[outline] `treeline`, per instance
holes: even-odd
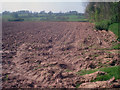
[[[6,11],[2,12],[2,16],[3,20],[8,21],[87,21],[84,16],[84,13],[80,13],[76,11],[71,11],[63,13],[64,12],[54,13],[51,11],[47,12],[43,11],[37,12],[33,12],[26,10],[22,10],[20,11],[12,12]]]
[[[120,10],[119,12],[120,3],[118,2],[92,2],[90,3],[89,3],[86,9],[86,13],[88,17],[90,22],[95,22],[96,26],[96,28],[102,30],[103,29],[108,30],[109,25],[113,23],[118,23],[119,21],[119,16]]]
[[[2,15],[11,15],[16,18],[20,17],[24,17],[22,18],[27,17],[38,17],[42,16],[40,17],[45,16],[47,16],[50,15],[48,16],[53,15],[59,16],[70,15],[85,15],[82,13],[80,13],[76,11],[71,11],[63,13],[64,12],[54,13],[51,11],[47,12],[43,11],[37,12],[33,12],[26,10],[22,10],[20,11],[12,12],[6,11],[2,12]]]
[[[95,24],[95,28],[98,30],[104,30],[109,31],[107,30],[111,29],[111,31],[113,31],[120,40],[120,31],[118,27],[119,25],[117,24],[120,24],[120,2],[91,2],[87,5],[86,10],[86,15],[89,19],[89,21]]]

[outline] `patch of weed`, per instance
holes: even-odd
[[[71,70],[67,69],[63,70],[66,72],[73,72]]]
[[[78,75],[82,75],[89,74],[93,73],[97,71],[97,69],[93,69],[89,70],[82,70],[77,72],[76,74]]]
[[[78,56],[79,59],[81,56]]]
[[[107,54],[109,55],[105,58],[113,58],[115,56],[111,54]]]
[[[96,49],[99,50],[112,50],[109,48],[98,48],[100,49]]]
[[[104,52],[110,54],[113,52],[107,51]]]
[[[43,67],[38,67],[36,68],[32,69],[35,70],[42,68]]]
[[[115,79],[120,79],[120,66],[114,66],[110,67],[106,67],[97,69],[86,70],[82,70],[76,73],[79,75],[82,75],[89,74],[93,73],[97,71],[102,71],[107,73],[108,74],[97,76],[98,77],[94,80],[92,80],[92,82],[97,81],[105,81],[111,79],[114,75]]]
[[[80,84],[76,84],[76,88],[79,88]]]
[[[114,45],[113,44],[112,49],[118,49],[116,50],[120,49],[120,42],[119,44]]]
[[[106,42],[108,42],[108,40],[106,39],[103,40]]]
[[[111,79],[114,75],[115,79],[120,79],[120,66],[115,66],[111,67],[102,68],[99,70],[106,72],[108,74],[104,75],[96,76],[98,77],[94,80],[92,81],[105,81]]]
[[[97,54],[95,54],[90,56],[94,57],[98,57],[100,55]]]
[[[8,75],[5,75],[4,79],[3,77],[3,81],[7,81],[8,79]]]

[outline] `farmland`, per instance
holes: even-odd
[[[8,88],[14,87],[33,88],[69,88],[95,88],[99,87],[102,88],[119,87],[119,75],[118,65],[120,64],[119,59],[120,54],[118,48],[112,48],[119,44],[114,33],[110,31],[101,30],[103,31],[98,31],[94,29],[94,24],[87,22],[45,22],[31,22],[25,21],[23,22],[3,22],[2,40],[3,42],[2,48],[3,70],[2,75],[3,83],[3,87]],[[116,81],[113,83],[110,79],[114,76]],[[107,78],[103,78],[105,77],[101,75],[110,76]],[[95,81],[99,81],[96,84]],[[72,20],[72,15],[70,20]],[[116,73],[112,72],[116,71]]]

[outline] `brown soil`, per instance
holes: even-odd
[[[77,83],[85,83],[90,81],[93,77],[85,76],[80,76],[75,73],[83,69],[91,69],[100,68],[106,66],[114,66],[119,64],[120,63],[118,57],[117,50],[104,50],[104,48],[109,48],[112,46],[112,42],[117,42],[115,36],[112,32],[108,31],[109,32],[103,31],[98,31],[94,30],[93,26],[91,23],[81,22],[3,22],[3,43],[2,47],[3,71],[2,75],[3,81],[3,87],[7,88],[16,87],[29,88],[27,87],[41,88],[39,87],[45,88],[43,87],[54,88],[76,88]],[[89,87],[85,84],[81,85],[80,87]],[[107,53],[107,52],[111,52],[112,53]]]

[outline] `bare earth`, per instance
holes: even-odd
[[[94,79],[99,74],[103,73],[106,74],[103,72],[96,72],[92,74],[88,75],[81,76],[76,73],[79,71],[85,69],[91,69],[100,68],[106,66],[112,66],[119,65],[119,61],[118,57],[117,50],[105,50],[102,48],[109,48],[112,46],[112,42],[116,42],[116,40],[115,35],[111,32],[102,31],[98,31],[94,30],[93,26],[91,23],[85,22],[3,22],[3,44],[2,48],[3,50],[2,54],[3,62],[3,72],[2,76],[3,82],[3,87],[7,88],[16,87],[21,87],[26,88],[30,87],[37,88],[46,88],[44,87],[51,88],[76,88],[76,84],[81,84],[79,88],[97,88],[112,87],[115,85],[108,84],[112,81],[99,81],[95,83],[91,83],[90,81]],[[110,51],[112,53],[106,53]]]

